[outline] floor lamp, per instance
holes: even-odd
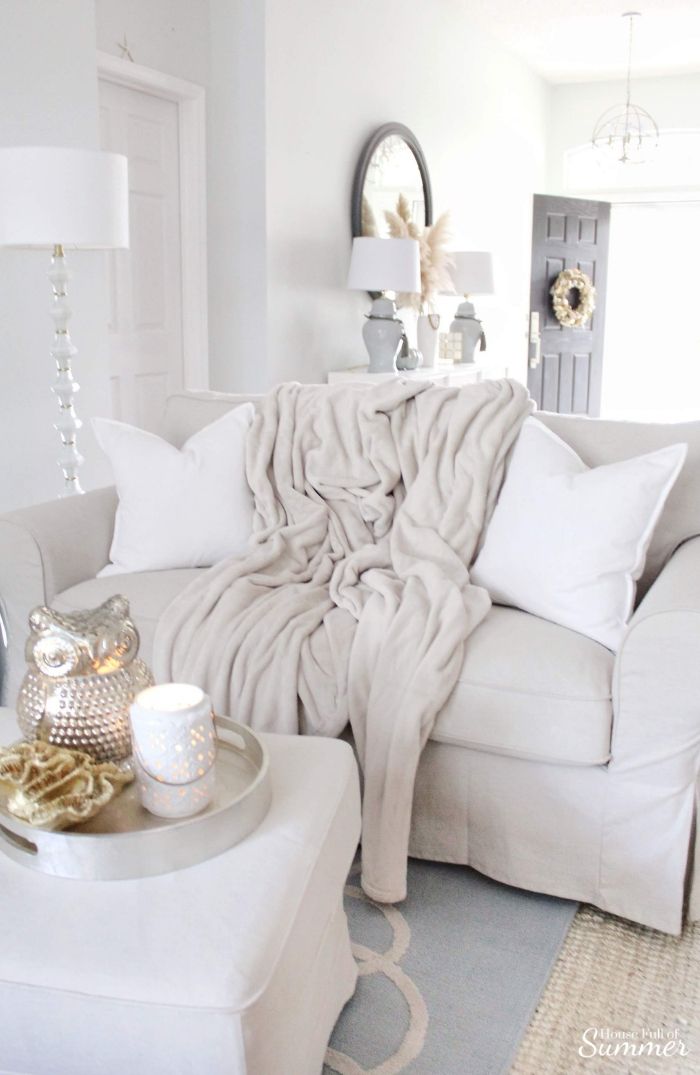
[[[68,326],[71,314],[67,293],[69,277],[64,249],[106,249],[125,248],[129,246],[127,158],[121,155],[100,151],[52,147],[0,147],[0,246],[20,248],[43,248],[52,250],[49,278],[53,291],[51,315],[55,325],[51,353],[56,362],[57,373],[52,388],[59,404],[60,414],[54,425],[60,436],[62,446],[58,461],[64,476],[63,496],[83,493],[77,472],[83,460],[76,446],[77,433],[82,424],[75,413],[74,399],[79,387],[73,376],[71,364],[77,350],[71,341]]]

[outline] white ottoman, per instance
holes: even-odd
[[[360,835],[360,809],[357,767],[350,746],[338,740],[266,735],[271,761],[274,801],[262,826],[233,850],[196,867],[145,880],[97,883],[53,878],[18,865],[0,852],[0,1072],[32,1075],[320,1075],[326,1044],[341,1008],[354,991],[356,975],[342,902],[343,887]],[[0,743],[18,739],[14,715],[0,709]]]

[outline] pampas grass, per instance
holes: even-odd
[[[419,243],[421,282],[421,294],[401,294],[397,296],[397,304],[402,307],[411,307],[422,313],[433,312],[435,297],[440,290],[451,288],[452,284],[449,270],[453,263],[447,251],[448,242],[451,237],[449,227],[449,213],[444,212],[431,227],[422,227],[413,220],[409,204],[406,196],[400,193],[395,211],[384,211],[391,238],[415,238]]]
[[[363,194],[361,205],[361,235],[365,237],[378,237],[378,230],[375,215],[367,196]]]

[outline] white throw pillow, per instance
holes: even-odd
[[[570,446],[535,418],[527,418],[516,443],[506,477],[481,550],[471,572],[471,582],[486,588],[495,603],[517,607],[593,638],[614,651],[618,648],[634,605],[636,582],[643,570],[647,549],[667,496],[684,463],[688,445],[678,444],[618,463],[589,468]]]
[[[116,421],[98,418],[92,422],[96,437],[111,462],[119,498],[109,564],[99,575],[207,566],[246,552],[252,531],[253,497],[245,476],[245,440],[255,412],[252,402],[240,405],[192,436],[180,449],[153,434]]]

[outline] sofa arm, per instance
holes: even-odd
[[[700,536],[681,545],[666,565],[635,612],[616,658],[613,683],[613,711],[612,764],[618,767],[637,768],[664,757],[677,776],[688,777],[697,772],[700,761]]]
[[[694,537],[677,549],[635,612],[615,662],[613,689],[614,715],[610,770],[614,777],[610,799],[618,798],[621,813],[632,823],[636,813],[637,833],[629,838],[639,840],[639,821],[641,817],[651,844],[662,840],[669,859],[677,856],[680,873],[691,852],[689,845],[697,814],[700,783],[700,537]],[[689,878],[690,919],[700,918],[700,842],[695,855],[694,876]]]
[[[2,697],[6,702],[14,699],[24,667],[24,647],[29,612],[35,605],[50,603],[56,594],[80,582],[94,577],[108,561],[117,501],[116,489],[111,487],[30,507],[0,517],[0,599],[7,638],[7,655]]]

